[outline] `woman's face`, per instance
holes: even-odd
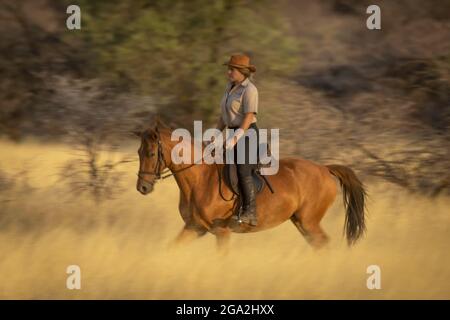
[[[230,81],[236,82],[240,82],[244,80],[245,78],[245,77],[237,68],[229,66],[228,69],[227,74]]]

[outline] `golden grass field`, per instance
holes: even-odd
[[[384,182],[368,182],[369,199],[368,232],[365,238],[354,247],[348,248],[342,234],[344,211],[340,197],[326,215],[322,224],[331,238],[329,248],[316,252],[311,249],[290,222],[268,231],[253,234],[233,235],[229,256],[222,256],[216,253],[215,238],[209,234],[191,244],[174,251],[168,251],[168,245],[182,227],[182,221],[177,209],[178,201],[178,189],[173,179],[158,183],[155,192],[145,197],[135,191],[136,162],[124,166],[126,190],[114,199],[96,205],[88,196],[73,197],[63,183],[58,182],[57,170],[71,155],[63,145],[44,145],[32,142],[17,144],[1,140],[0,168],[9,175],[27,169],[28,174],[24,180],[29,186],[18,186],[1,194],[0,225],[0,299],[229,299],[450,299],[450,227],[450,199],[446,197],[430,198],[412,194]],[[81,290],[66,290],[66,267],[73,264],[81,266]],[[366,268],[373,263],[381,267],[381,290],[368,290],[366,286]]]

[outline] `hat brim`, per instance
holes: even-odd
[[[256,67],[254,65],[244,66],[246,65],[233,64],[226,62],[222,64],[225,65],[235,67],[239,69],[246,68],[250,70],[252,72],[256,72]]]

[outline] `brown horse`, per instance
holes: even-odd
[[[365,232],[364,212],[365,192],[363,185],[351,169],[340,165],[331,165],[323,166],[301,158],[288,158],[280,160],[278,173],[268,177],[275,191],[273,195],[266,186],[257,196],[257,204],[258,226],[252,226],[244,224],[237,227],[228,223],[233,213],[233,202],[224,200],[232,197],[232,192],[223,183],[219,191],[219,177],[223,164],[174,164],[171,160],[171,150],[180,141],[171,141],[171,129],[157,121],[157,124],[143,132],[133,132],[141,138],[141,144],[138,151],[140,163],[136,190],[145,195],[152,192],[155,182],[164,177],[163,169],[169,170],[174,177],[180,190],[179,210],[185,224],[174,243],[180,243],[195,239],[209,232],[216,236],[219,248],[226,249],[231,232],[247,233],[260,231],[274,227],[290,219],[299,231],[314,248],[320,248],[329,240],[319,223],[335,199],[337,191],[335,177],[337,177],[343,190],[344,203],[346,210],[344,229],[349,245],[355,243]]]

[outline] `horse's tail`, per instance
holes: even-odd
[[[365,222],[365,202],[366,192],[362,183],[351,169],[347,167],[339,165],[328,165],[327,167],[331,173],[339,179],[343,192],[343,198],[346,211],[344,230],[349,245],[354,244],[364,233],[366,229]]]

